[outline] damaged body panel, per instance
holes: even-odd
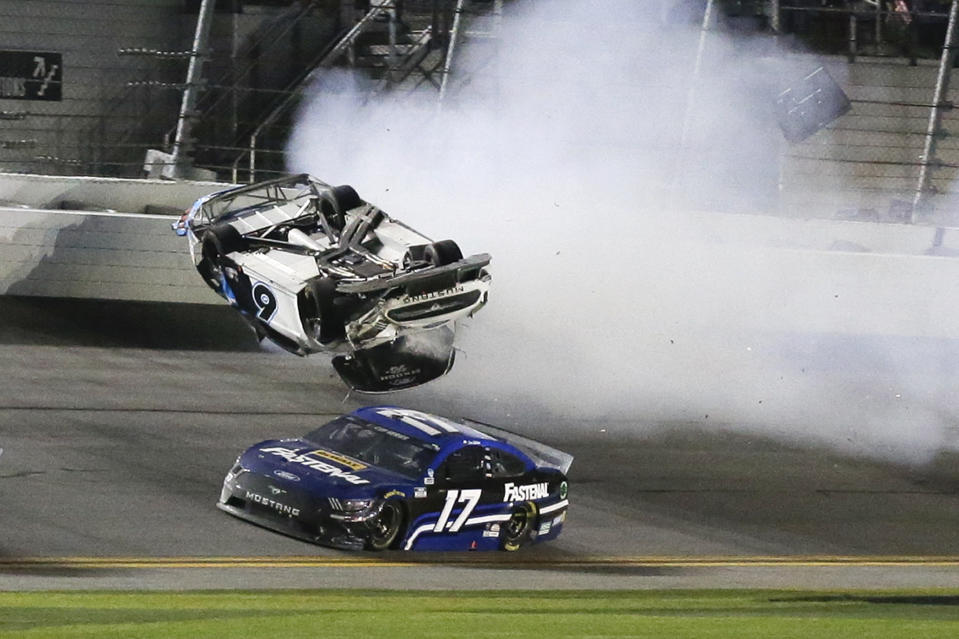
[[[363,200],[348,186],[331,186],[304,173],[214,193],[199,200],[173,227],[178,234],[188,236],[193,264],[208,285],[240,311],[259,335],[298,355],[325,352],[337,353],[333,366],[350,388],[364,392],[384,392],[417,386],[447,373],[453,365],[455,321],[471,316],[487,303],[490,282],[488,253],[464,257],[453,240],[435,242]]]

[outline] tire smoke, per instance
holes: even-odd
[[[484,47],[463,46],[456,63],[456,78],[441,108],[435,92],[382,94],[368,101],[368,81],[346,71],[330,71],[303,106],[289,145],[292,171],[307,171],[332,184],[352,183],[362,197],[435,239],[455,238],[465,253],[489,252],[493,255],[491,304],[458,329],[459,360],[449,377],[391,400],[419,408],[468,416],[540,435],[562,428],[608,428],[638,434],[664,428],[730,429],[796,443],[828,446],[847,453],[912,462],[928,461],[940,450],[954,446],[956,359],[950,335],[926,335],[915,328],[929,308],[913,307],[870,278],[877,262],[852,254],[839,274],[833,260],[795,251],[787,239],[752,233],[746,213],[765,213],[774,207],[781,136],[770,114],[770,97],[780,81],[764,41],[710,34],[698,79],[693,82],[699,24],[670,22],[667,3],[628,0],[515,2],[505,19],[498,57]],[[733,239],[718,232],[724,216],[737,219]]]

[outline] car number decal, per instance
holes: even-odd
[[[454,433],[459,431],[454,425],[436,416],[410,409],[394,408],[386,408],[377,410],[378,414],[388,418],[396,419],[425,433],[431,436],[435,436],[440,434],[445,431],[447,433]]]
[[[442,532],[449,525],[449,532],[458,532],[461,528],[478,503],[482,495],[482,490],[478,489],[466,489],[462,490],[450,490],[447,492],[446,499],[443,509],[433,529],[434,532]],[[453,508],[459,502],[465,502],[465,505],[457,518],[452,524],[448,524]]]
[[[258,310],[257,317],[264,321],[270,321],[277,310],[277,300],[275,295],[271,289],[265,284],[261,282],[256,282],[252,289],[252,295],[253,301]]]

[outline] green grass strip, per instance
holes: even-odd
[[[377,639],[479,637],[617,638],[622,637],[689,638],[865,638],[954,639],[959,636],[959,593],[936,590],[901,592],[834,591],[565,591],[407,592],[362,590],[154,592],[0,592],[0,638],[35,639],[178,639],[260,637],[303,639],[362,637]]]

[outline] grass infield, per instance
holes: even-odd
[[[282,637],[286,639],[316,639],[322,637],[410,638],[487,637],[551,637],[601,638],[605,637],[708,638],[856,638],[899,637],[930,639],[959,637],[959,591],[739,591],[512,591],[460,592],[348,590],[271,591],[154,592],[0,592],[0,638],[35,639],[111,638],[204,639],[248,637]]]

